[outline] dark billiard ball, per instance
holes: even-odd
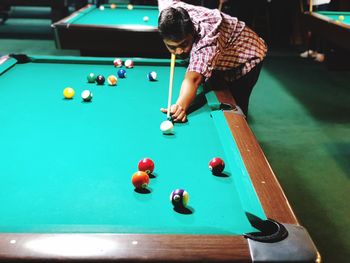
[[[216,157],[211,160],[210,160],[209,164],[209,168],[215,176],[216,175],[220,175],[223,171],[225,167],[225,163],[224,162],[221,158]]]
[[[138,169],[139,171],[143,171],[147,173],[147,174],[151,174],[154,170],[154,162],[149,158],[145,158],[141,160],[140,160],[138,164]]]
[[[126,71],[123,69],[119,69],[117,73],[118,75],[118,77],[123,78],[127,77],[126,76]]]
[[[96,78],[96,83],[99,85],[103,85],[105,81],[105,77],[102,75],[98,75]]]
[[[148,80],[152,81],[156,81],[157,77],[157,73],[154,71],[150,72],[147,74],[147,76]]]
[[[143,189],[147,187],[149,183],[149,177],[147,173],[142,171],[137,171],[137,172],[133,174],[132,179],[132,183],[136,189]]]
[[[170,200],[174,207],[175,208],[179,209],[180,208],[185,208],[187,205],[189,201],[189,196],[188,192],[182,189],[177,189],[173,191],[172,191],[170,195]]]

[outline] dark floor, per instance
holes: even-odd
[[[300,50],[295,48],[276,49],[272,48],[266,60],[258,83],[252,94],[250,108],[250,126],[258,139],[296,214],[302,225],[307,228],[320,251],[324,262],[334,263],[349,262],[350,254],[350,182],[350,71],[343,71],[339,72],[327,70],[325,64],[306,59],[301,59],[298,54]],[[26,53],[32,55],[80,55],[77,51],[56,50],[49,19],[14,18],[7,20],[5,25],[0,26],[0,54],[15,53]],[[44,18],[47,11],[42,10]]]

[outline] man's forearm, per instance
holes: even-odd
[[[183,80],[179,96],[176,103],[177,104],[179,105],[186,111],[194,100],[196,96],[198,87],[198,84],[193,82],[186,79]]]

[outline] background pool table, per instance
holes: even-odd
[[[306,12],[303,17],[303,21],[305,28],[321,38],[326,47],[325,46],[327,64],[334,69],[349,69],[350,67],[350,12],[346,12],[344,11],[340,12],[330,11],[321,11],[319,12]],[[339,20],[339,16],[344,16],[344,19],[341,23]]]
[[[306,230],[299,225],[280,186],[244,118],[235,107],[235,103],[226,91],[207,91],[200,93],[186,124],[175,124],[174,135],[162,135],[158,125],[166,118],[158,109],[166,103],[169,72],[169,60],[151,59],[135,59],[135,68],[127,70],[127,78],[118,80],[117,86],[99,85],[87,83],[86,76],[91,72],[106,75],[117,73],[110,58],[52,57],[27,57],[22,55],[15,58],[6,56],[0,58],[0,118],[2,122],[0,133],[0,219],[0,260],[73,260],[168,261],[239,261],[288,259],[303,262],[314,262],[319,256],[315,247]],[[265,243],[246,238],[243,234],[257,231],[257,222],[265,222],[267,217],[282,223],[288,230],[288,237],[278,242]],[[144,192],[135,191],[130,178],[137,169],[137,162],[145,157],[153,158],[156,167],[149,186]],[[170,192],[177,188],[184,188],[190,193],[189,209],[182,211],[175,211],[169,201]],[[208,168],[208,161],[215,156],[220,156],[226,163],[225,172],[219,176],[212,175]],[[178,91],[186,65],[179,60],[176,65],[174,80],[175,95]],[[68,86],[74,87],[76,94],[72,100],[63,99],[62,90]],[[81,101],[80,92],[89,88],[94,94],[93,100],[88,103]],[[147,80],[146,75],[151,70],[158,72],[158,80],[153,82]]]
[[[55,35],[56,47],[63,49],[79,49],[82,55],[116,56],[155,57],[168,57],[169,53],[160,37],[157,29],[158,15],[158,6],[148,6],[134,5],[132,10],[127,9],[127,5],[117,4],[117,8],[111,8],[111,5],[100,5],[105,8],[102,10],[94,5],[89,5],[77,11],[66,18],[53,24]],[[142,19],[146,16],[150,19],[146,22]]]
[[[51,8],[51,18],[52,22],[55,22],[64,17],[68,15],[68,9],[69,1],[67,0],[0,0],[0,6],[5,6],[9,7],[14,6],[50,6]],[[71,0],[71,2],[74,1],[79,3],[82,0]]]

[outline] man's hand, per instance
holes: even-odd
[[[175,104],[171,105],[170,114],[174,122],[187,122],[187,116],[186,112],[192,102],[194,101],[198,87],[202,81],[203,78],[201,74],[196,72],[190,71],[186,73],[186,74],[181,86],[180,93],[178,98]],[[167,108],[161,108],[162,113],[167,113]]]
[[[172,104],[174,105],[171,105],[170,115],[171,115],[173,121],[176,122],[186,122],[187,120],[187,115],[185,110],[181,105],[177,104]],[[163,113],[167,113],[169,111],[165,108],[161,108],[161,110]]]

